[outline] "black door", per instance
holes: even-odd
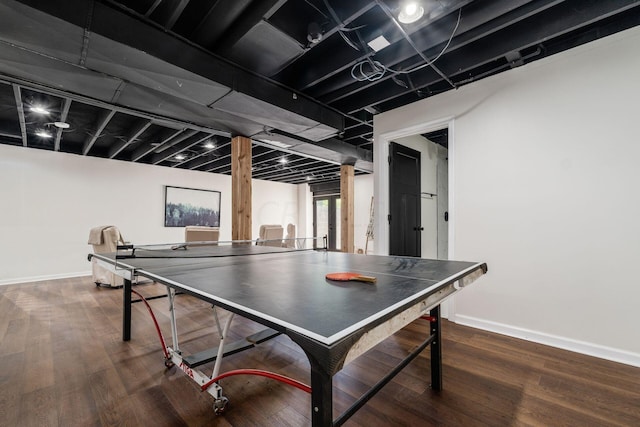
[[[390,183],[389,187],[390,193],[390,215],[389,219],[390,229],[389,241],[390,245],[389,251],[390,255],[409,256],[421,257],[421,230],[420,181],[420,152],[393,142],[390,145]]]

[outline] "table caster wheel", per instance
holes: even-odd
[[[215,400],[213,407],[215,415],[220,415],[224,413],[229,402],[229,401],[226,397],[222,397],[220,398]]]
[[[166,368],[170,369],[171,368],[175,365],[171,359],[166,359],[164,363]]]

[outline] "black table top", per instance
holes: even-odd
[[[329,345],[359,329],[375,323],[401,309],[408,307],[448,284],[486,267],[483,263],[386,256],[365,255],[309,250],[298,250],[250,245],[191,247],[185,250],[158,250],[136,249],[134,258],[116,260],[123,267],[135,269],[137,274],[198,296],[210,302],[219,304],[243,315],[264,320]],[[378,278],[376,283],[330,281],[325,278],[326,274],[336,272],[353,272]],[[95,254],[98,258],[114,263],[114,254]]]

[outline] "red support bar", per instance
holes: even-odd
[[[273,379],[295,387],[308,393],[311,393],[311,387],[301,382],[291,378],[278,374],[272,372],[254,369],[237,369],[239,370],[234,370],[221,374],[215,378],[212,379],[205,384],[201,386],[201,391],[205,391],[213,384],[224,378],[237,375],[254,375],[261,376]]]
[[[426,320],[430,322],[436,322],[436,317],[428,315],[424,315],[419,318]]]
[[[165,341],[156,318],[150,306],[145,298],[141,294],[136,291],[132,289],[131,292],[137,295],[146,306],[151,316],[155,326],[158,335],[160,340],[164,355],[166,360],[169,360],[170,358]]]

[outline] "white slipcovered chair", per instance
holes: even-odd
[[[185,226],[185,242],[210,242],[211,245],[217,245],[219,238],[219,227],[199,226]]]
[[[259,239],[255,244],[265,246],[271,246],[282,247],[283,227],[278,224],[271,224],[269,225],[261,225],[259,231]]]
[[[92,228],[89,235],[88,244],[92,244],[94,253],[111,253],[116,252],[118,244],[125,244],[124,238],[117,227],[108,225],[110,226],[100,226]],[[123,285],[123,279],[114,273],[100,266],[95,258],[92,258],[92,279],[97,286],[119,287]]]
[[[283,242],[283,247],[291,248],[295,248],[296,246],[296,240],[295,242],[296,234],[296,227],[294,224],[290,223],[287,226],[287,233],[284,241]]]

